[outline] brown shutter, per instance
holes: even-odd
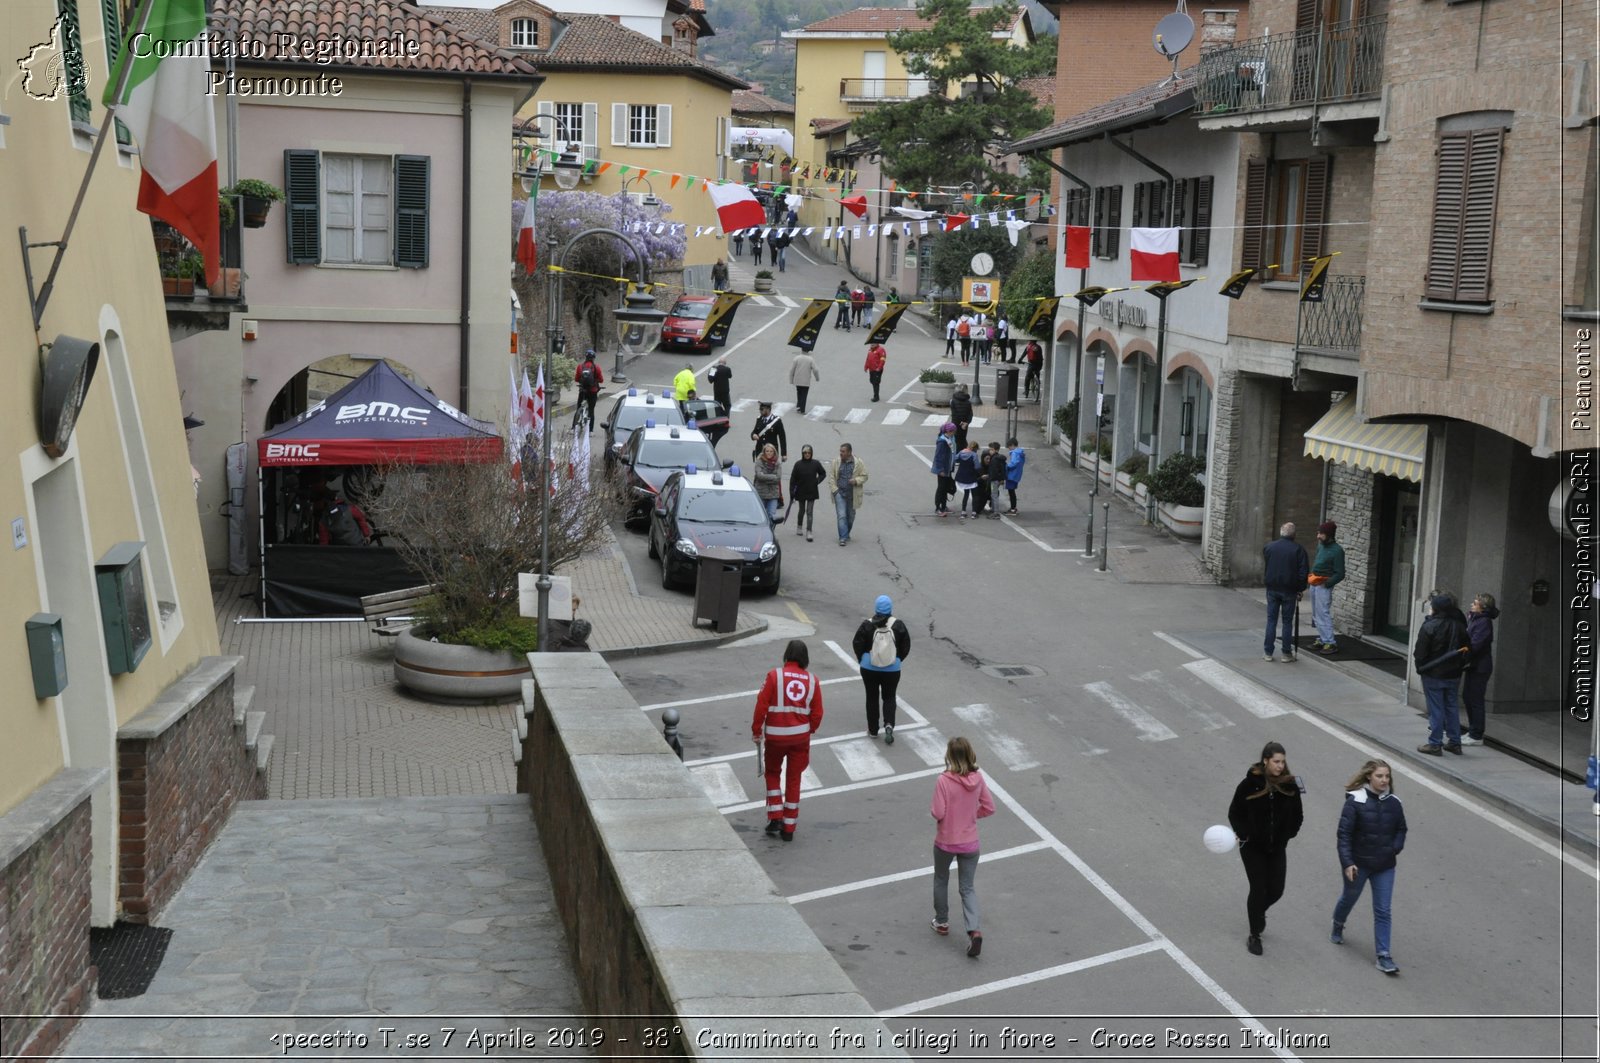
[[[1140,227],[1144,225],[1145,211],[1147,190],[1152,182],[1139,182],[1134,185],[1132,219],[1131,224],[1135,227]]]
[[[1302,259],[1310,259],[1322,255],[1326,244],[1326,226],[1331,189],[1329,180],[1331,165],[1330,156],[1314,156],[1307,160],[1304,210],[1302,220]],[[1282,264],[1287,272],[1291,271],[1296,275],[1303,275],[1303,264],[1286,263]]]
[[[1296,0],[1296,30],[1316,30],[1319,21],[1321,6],[1319,0]]]
[[[1212,203],[1213,176],[1197,178],[1190,181],[1193,192],[1193,211],[1190,223],[1192,228],[1191,253],[1190,263],[1197,266],[1205,265],[1208,259]]]
[[[1460,261],[1467,165],[1471,136],[1470,132],[1442,134],[1438,151],[1438,164],[1433,209],[1433,224],[1425,282],[1425,296],[1431,299],[1456,300]]]
[[[1240,269],[1260,268],[1265,265],[1263,251],[1265,234],[1264,230],[1267,198],[1267,162],[1258,158],[1248,158],[1246,167],[1245,200],[1243,211],[1243,227]]]
[[[1106,256],[1114,259],[1119,255],[1122,196],[1122,185],[1111,186],[1107,213]]]
[[[1466,162],[1466,181],[1456,297],[1460,301],[1487,302],[1490,298],[1490,275],[1500,163],[1504,134],[1503,129],[1480,129],[1472,131]]]

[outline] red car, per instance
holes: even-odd
[[[660,345],[661,350],[690,350],[705,351],[710,350],[712,345],[704,337],[706,322],[715,303],[715,296],[686,295],[680,297],[669,312],[662,329]]]

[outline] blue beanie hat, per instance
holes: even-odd
[[[877,615],[887,616],[892,614],[893,605],[891,597],[885,594],[877,597],[875,601],[875,610]]]

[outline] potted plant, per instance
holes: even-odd
[[[218,199],[220,225],[223,230],[231,229],[238,217],[234,206],[234,200],[228,196],[219,194]]]
[[[247,178],[238,181],[220,191],[221,196],[240,198],[243,223],[245,227],[258,228],[264,226],[272,203],[284,199],[284,194],[281,189],[263,180]]]
[[[554,409],[559,405],[562,391],[565,386],[574,384],[577,367],[577,363],[574,359],[558,353],[552,353],[548,358],[546,365],[546,392],[550,408]],[[530,374],[536,372],[536,367],[530,367]]]
[[[1093,471],[1098,463],[1103,470],[1109,468],[1112,454],[1110,435],[1102,434],[1097,440],[1095,434],[1091,433],[1081,439],[1078,454],[1078,463],[1080,468]]]
[[[183,245],[183,239],[176,229],[164,222],[152,220],[152,227],[155,250],[161,256],[169,255],[179,251]]]
[[[163,270],[163,292],[166,297],[193,298],[196,278],[204,274],[204,263],[201,255],[194,250],[176,257]]]
[[[492,702],[515,699],[530,672],[526,654],[538,650],[537,619],[521,615],[518,574],[540,570],[543,492],[537,486],[538,457],[531,449],[523,455],[522,468],[536,470],[532,477],[518,483],[505,461],[391,468],[378,489],[369,493],[368,512],[386,531],[401,559],[434,593],[420,606],[418,623],[396,639],[394,673],[398,682],[425,697],[450,701]],[[596,474],[588,483],[563,473],[552,484],[549,551],[551,570],[599,547],[610,535],[610,525],[624,512],[621,491]],[[571,617],[551,617],[551,633],[562,640],[549,649],[587,641],[588,624]]]
[[[1117,466],[1115,477],[1115,488],[1117,494],[1130,498],[1134,497],[1136,477],[1142,479],[1148,469],[1149,457],[1144,453],[1136,450]]]
[[[1198,540],[1203,535],[1205,488],[1196,475],[1205,471],[1205,459],[1183,454],[1174,454],[1163,460],[1148,481],[1149,493],[1156,499],[1159,518],[1163,524],[1181,538]]]
[[[755,273],[754,287],[756,292],[761,293],[772,292],[774,284],[774,275],[770,270],[762,269]]]
[[[1068,455],[1069,459],[1075,459],[1076,453],[1075,447],[1077,436],[1077,428],[1080,404],[1080,400],[1075,397],[1053,411],[1052,420],[1056,428],[1068,446],[1073,452]]]
[[[919,380],[923,387],[924,400],[930,405],[949,406],[956,382],[954,372],[940,368],[929,368],[921,371]]]

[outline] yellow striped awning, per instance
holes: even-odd
[[[1356,395],[1346,396],[1305,433],[1305,455],[1417,482],[1422,481],[1426,449],[1427,427],[1420,424],[1382,424],[1361,422],[1356,411]]]

